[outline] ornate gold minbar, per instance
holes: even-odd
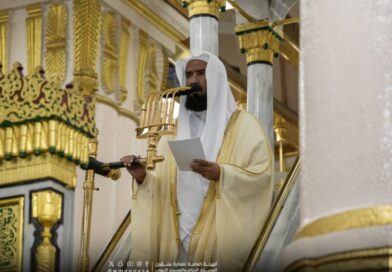
[[[0,185],[13,183],[45,177],[53,177],[71,187],[75,187],[75,164],[87,165],[88,161],[88,140],[96,135],[94,116],[95,112],[95,104],[92,97],[84,96],[72,88],[62,89],[56,81],[47,81],[44,76],[44,72],[41,67],[36,68],[35,72],[26,77],[22,73],[22,66],[16,62],[9,74],[3,76],[0,71],[0,173],[2,177]]]
[[[279,52],[279,44],[282,39],[278,33],[274,29],[273,25],[267,21],[263,20],[262,21],[243,24],[236,26],[235,31],[239,38],[240,45],[240,49],[242,53],[246,53],[247,64],[250,65],[254,63],[262,63],[273,64],[273,58],[278,56]]]
[[[55,271],[56,259],[56,249],[50,240],[52,236],[51,231],[52,226],[59,220],[61,219],[62,211],[62,195],[58,193],[51,190],[43,190],[45,191],[34,192],[32,195],[32,217],[36,219],[40,223],[43,228],[41,235],[43,239],[41,244],[37,248],[35,253],[36,263],[36,271]]]

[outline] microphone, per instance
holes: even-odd
[[[115,169],[124,168],[127,166],[121,161],[108,163],[104,163],[99,161],[92,157],[89,157],[89,161],[85,170],[94,170],[94,172],[98,174],[103,176],[107,176],[109,174],[110,170]],[[136,159],[131,163],[131,167],[137,167],[142,165],[140,161],[141,160]]]

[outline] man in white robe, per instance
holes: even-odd
[[[136,261],[165,262],[181,261],[198,262],[217,262],[220,271],[238,271],[243,267],[263,226],[271,206],[273,183],[273,164],[271,150],[265,134],[258,121],[246,111],[236,109],[235,102],[228,85],[226,72],[223,63],[215,56],[206,52],[200,52],[187,59],[178,61],[176,65],[177,76],[181,85],[198,84],[202,89],[201,93],[181,97],[176,139],[201,138],[206,160],[194,160],[191,166],[193,172],[178,171],[167,142],[173,138],[161,137],[157,153],[165,156],[165,160],[157,164],[154,171],[146,171],[144,167],[132,167],[131,162],[137,157],[128,155],[122,159],[138,185],[132,211],[131,260]]]

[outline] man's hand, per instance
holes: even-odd
[[[136,157],[135,155],[127,155],[129,156],[124,156],[121,160],[125,165],[128,171],[132,176],[138,183],[138,184],[142,184],[145,178],[146,174],[146,170],[144,165],[132,166],[131,165],[132,162],[140,158],[140,156]]]
[[[192,171],[199,174],[205,178],[209,180],[211,180],[218,181],[220,176],[220,167],[217,163],[204,160],[193,160],[192,164],[191,162],[191,167]]]

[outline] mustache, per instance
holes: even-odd
[[[198,83],[194,83],[187,86],[192,88],[191,89],[189,93],[190,94],[195,94],[200,95],[201,91],[202,93],[202,88]]]

